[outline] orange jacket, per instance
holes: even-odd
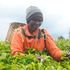
[[[13,55],[17,54],[16,53],[17,51],[18,53],[18,51],[23,53],[26,49],[27,48],[33,48],[40,51],[44,51],[43,50],[45,47],[44,39],[42,36],[39,40],[38,37],[34,38],[36,39],[33,38],[29,39],[22,34],[22,28],[26,29],[25,30],[25,34],[29,36],[34,36],[35,34],[37,37],[38,33],[39,29],[36,30],[33,34],[33,35],[29,33],[28,29],[28,25],[23,26],[25,27],[20,27],[14,31],[14,32],[11,44],[11,50]],[[57,60],[60,60],[61,58],[61,51],[56,45],[53,39],[50,34],[49,34],[47,30],[43,30],[45,31],[46,39],[46,48],[49,52],[52,57]]]

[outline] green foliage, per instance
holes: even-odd
[[[17,55],[16,57],[12,56],[11,55],[10,44],[9,44],[5,42],[0,42],[0,70],[70,70],[70,59],[65,59],[64,57],[64,60],[60,62],[58,62],[48,55],[46,55],[47,53],[47,51],[42,52],[36,51],[37,50],[30,48],[32,49],[29,49],[26,51],[24,56]],[[66,40],[60,39],[62,40],[57,40],[56,43],[58,47],[64,51],[68,50],[69,52],[70,48],[69,50],[70,46],[70,40]],[[37,56],[40,56],[46,60],[44,62],[42,59],[40,60],[37,59]]]

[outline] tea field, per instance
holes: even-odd
[[[0,41],[0,70],[70,70],[70,59],[65,57],[64,57],[62,61],[59,62],[55,60],[51,57],[49,55],[47,51],[46,50],[43,52],[35,51],[35,49],[29,49],[26,51],[24,56],[20,56],[19,53],[16,57],[11,55],[10,44],[3,41]],[[59,48],[64,51],[68,50],[69,52],[70,50],[70,40],[66,40],[62,39],[61,40],[57,40],[56,43]],[[37,58],[37,56],[41,57],[41,59]]]

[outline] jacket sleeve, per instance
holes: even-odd
[[[15,30],[12,38],[11,45],[11,47],[10,45],[11,49],[12,55],[16,55],[17,52],[23,52],[24,47],[23,49],[23,43],[21,35],[18,31]]]
[[[62,52],[56,45],[52,37],[47,30],[46,32],[45,30],[46,38],[46,47],[48,50],[51,56],[58,61],[60,61],[62,53]]]

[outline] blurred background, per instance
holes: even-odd
[[[68,39],[70,36],[70,0],[0,0],[0,40],[5,40],[9,26],[10,26],[10,23],[15,22],[19,22],[26,23],[26,8],[32,5],[35,6],[37,6],[42,11],[44,18],[43,24],[42,24],[41,28],[44,28],[48,30],[54,38],[55,39],[61,36],[65,38],[66,39]]]

